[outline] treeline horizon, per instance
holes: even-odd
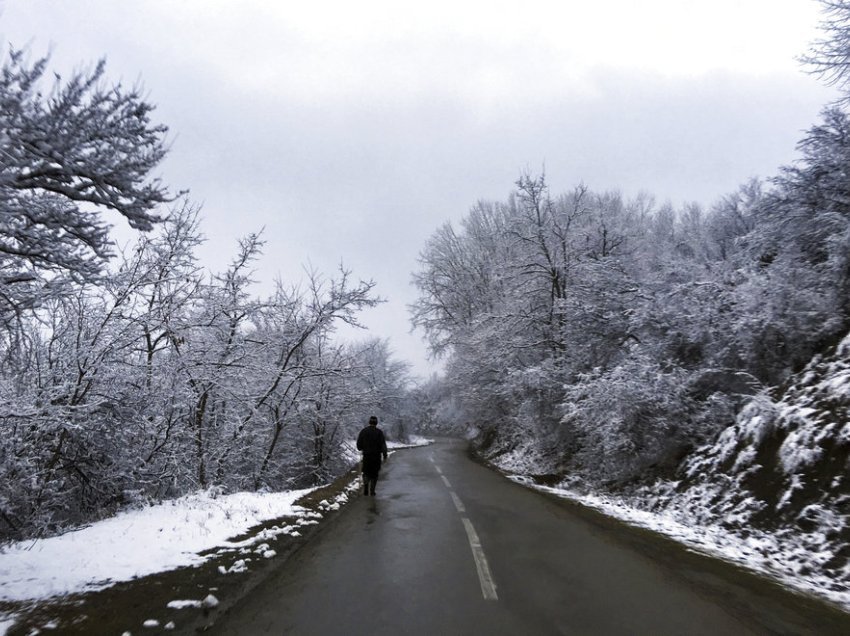
[[[428,414],[435,428],[450,420],[456,429],[472,427],[480,432],[478,442],[491,457],[515,452],[536,472],[576,476],[593,485],[617,485],[671,475],[684,457],[734,422],[741,407],[759,391],[779,391],[789,376],[836,343],[850,330],[850,126],[846,109],[850,94],[850,1],[826,2],[825,38],[804,59],[812,72],[839,86],[844,97],[826,108],[798,144],[799,159],[768,180],[751,180],[710,206],[657,204],[648,193],[627,199],[617,192],[595,192],[582,183],[563,193],[553,193],[544,175],[522,174],[508,200],[478,202],[458,224],[445,223],[426,242],[414,280],[420,295],[412,308],[414,324],[427,332],[432,354],[445,357],[446,377],[423,388],[434,403]]]
[[[378,303],[371,283],[345,270],[278,285],[267,298],[251,294],[252,264],[263,254],[260,234],[242,237],[226,270],[206,275],[195,258],[201,234],[197,205],[151,176],[166,154],[167,127],[156,123],[140,90],[107,83],[104,64],[49,82],[47,58],[28,62],[21,51],[10,51],[0,73],[0,540],[46,535],[105,516],[123,507],[178,496],[199,488],[270,490],[316,484],[339,473],[351,462],[344,445],[368,409],[400,434],[417,429],[455,431],[474,425],[492,453],[521,452],[538,471],[575,474],[594,484],[621,484],[673,471],[684,456],[731,424],[750,395],[776,388],[850,330],[850,130],[845,99],[828,107],[799,143],[800,159],[767,181],[752,180],[709,207],[658,205],[649,194],[630,198],[580,185],[554,194],[544,175],[523,174],[508,200],[477,203],[459,223],[438,228],[422,249],[411,322],[426,333],[432,353],[445,358],[445,376],[411,389],[406,365],[393,359],[386,341],[336,342],[335,325],[356,324],[359,312]],[[850,2],[830,0],[826,36],[806,60],[814,70],[846,91],[850,56]],[[103,213],[120,215],[139,235],[130,250],[116,254]]]
[[[627,200],[618,193],[596,193],[583,185],[553,196],[543,176],[523,176],[508,201],[478,203],[458,225],[446,224],[429,239],[415,280],[421,295],[414,307],[414,323],[428,332],[433,353],[445,356],[446,374],[430,390],[458,425],[475,424],[495,450],[504,452],[532,445],[552,472],[576,472],[600,481],[628,481],[655,469],[670,470],[692,448],[705,443],[733,421],[743,401],[759,391],[778,385],[847,333],[850,323],[847,224],[843,213],[811,214],[807,198],[822,167],[816,154],[769,183],[753,180],[711,207],[658,205],[647,194]],[[845,114],[829,109],[826,123],[811,132],[833,152],[849,130]],[[805,214],[788,214],[802,205]]]

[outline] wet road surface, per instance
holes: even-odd
[[[689,634],[850,634],[850,616],[790,594],[730,566],[696,555],[649,533],[632,530],[579,507],[523,488],[469,459],[462,441],[442,440],[432,446],[394,452],[382,472],[376,498],[359,496],[309,543],[249,595],[216,622],[212,634],[374,635],[394,634]]]

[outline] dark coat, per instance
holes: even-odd
[[[369,425],[361,430],[358,436],[356,446],[363,454],[363,458],[362,473],[369,475],[376,475],[380,471],[381,463],[381,456],[385,460],[388,454],[386,442],[383,432],[377,426]]]

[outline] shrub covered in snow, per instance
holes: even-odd
[[[850,482],[850,341],[848,336],[829,355],[817,358],[787,384],[785,389],[776,396],[763,393],[748,403],[734,424],[722,432],[712,444],[704,446],[687,458],[681,467],[681,479],[665,488],[654,486],[643,490],[635,499],[636,505],[670,513],[685,524],[718,525],[744,539],[755,532],[767,532],[781,540],[801,575],[817,574],[847,588],[850,584]]]

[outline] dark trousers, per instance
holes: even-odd
[[[375,489],[378,478],[378,474],[369,474],[363,473],[364,495],[375,495]]]
[[[364,454],[362,468],[363,473],[364,495],[375,495],[375,487],[377,482],[381,464],[381,459],[380,455],[375,455],[371,454]]]

